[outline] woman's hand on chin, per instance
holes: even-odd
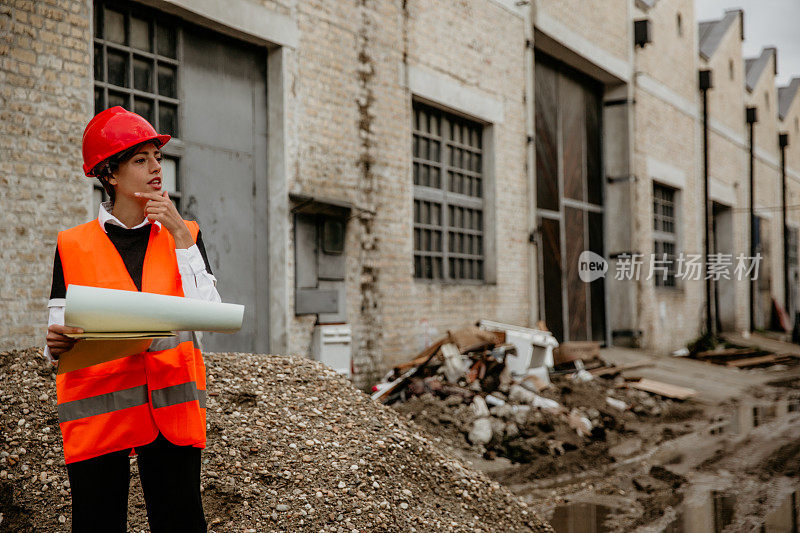
[[[165,189],[162,193],[148,192],[141,192],[134,193],[136,197],[145,198],[148,200],[145,206],[145,216],[152,222],[158,222],[172,234],[176,244],[176,248],[190,248],[194,243],[190,233],[176,207],[169,197],[168,193]]]

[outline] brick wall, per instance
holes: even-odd
[[[409,144],[411,137],[410,118],[405,119],[402,139],[404,167],[400,201],[395,222],[401,233],[388,261],[394,265],[386,294],[394,304],[385,310],[385,363],[390,364],[403,360],[418,349],[418,333],[425,321],[440,332],[486,318],[527,325],[529,295],[527,209],[528,196],[525,171],[524,92],[524,21],[491,1],[452,2],[420,1],[409,2],[408,39],[408,65],[423,66],[467,87],[482,91],[503,104],[504,122],[494,125],[496,166],[494,170],[497,215],[494,233],[498,257],[486,257],[487,261],[497,261],[497,283],[489,285],[444,285],[413,281],[411,213],[413,193]],[[409,110],[411,95],[406,94],[405,108]]]
[[[746,125],[744,119],[744,104],[745,82],[744,61],[742,55],[742,47],[741,32],[738,24],[734,24],[727,32],[713,56],[707,61],[701,59],[702,68],[710,68],[713,72],[713,88],[709,92],[709,112],[713,119],[736,134],[742,137],[746,136]]]
[[[702,227],[702,190],[695,164],[697,156],[694,118],[645,91],[637,90],[636,97],[635,121],[636,125],[635,155],[636,197],[634,202],[635,238],[635,249],[645,255],[647,265],[653,249],[653,224],[652,201],[653,181],[660,176],[652,173],[648,161],[653,160],[668,164],[683,174],[685,181],[677,196],[677,253],[698,254],[703,252],[702,233],[696,229]],[[704,295],[702,282],[693,280],[679,281],[675,288],[655,287],[654,280],[641,279],[640,284],[640,326],[644,334],[642,341],[643,346],[661,352],[674,350],[698,335],[702,320],[700,313]],[[662,179],[661,184],[673,185]],[[646,270],[642,270],[642,278],[646,277]]]
[[[414,0],[402,3],[385,1],[351,3],[333,11],[328,1],[297,5],[300,39],[293,74],[292,129],[297,138],[297,154],[288,189],[351,201],[357,209],[347,228],[347,311],[354,333],[354,362],[358,384],[366,385],[393,364],[408,357],[418,350],[420,322],[426,320],[440,332],[487,317],[527,324],[528,275],[523,91],[524,43],[522,20],[489,0],[452,3]],[[495,232],[498,248],[503,251],[496,284],[479,286],[420,283],[413,280],[411,141],[411,96],[405,83],[405,71],[408,66],[423,66],[463,86],[485,92],[504,104],[504,122],[495,126],[497,167],[499,216]],[[315,318],[296,317],[291,322],[290,351],[307,353]]]
[[[788,193],[787,203],[789,206],[800,205],[800,95],[796,95],[788,112],[779,126],[781,133],[788,133],[788,140],[789,144],[786,150],[787,184]],[[788,220],[793,223],[800,224],[800,209],[795,208],[788,211]]]
[[[800,94],[796,94],[794,99],[786,116],[780,124],[780,132],[788,134],[788,139],[789,145],[786,151],[786,166],[800,176]]]
[[[41,344],[45,333],[46,309],[57,229],[83,222],[89,218],[90,189],[80,170],[82,129],[92,114],[91,41],[89,6],[87,2],[75,0],[42,1],[19,0],[0,4],[0,190],[3,194],[0,198],[0,263],[4,266],[0,278],[0,303],[3,319],[0,325],[0,349]]]
[[[653,235],[653,180],[669,186],[678,186],[677,201],[677,254],[703,254],[703,233],[696,228],[703,228],[702,199],[702,177],[699,171],[698,127],[695,110],[698,103],[696,27],[694,23],[693,1],[689,0],[675,0],[670,2],[659,2],[645,14],[652,22],[652,42],[643,48],[636,48],[635,71],[661,89],[653,91],[638,77],[635,87],[635,133],[634,142],[635,174],[638,178],[636,188],[636,200],[633,206],[636,225],[635,241],[637,250],[645,254],[647,265],[654,250]],[[703,322],[701,313],[704,296],[702,281],[678,280],[675,287],[656,287],[654,280],[642,279],[639,284],[640,298],[640,327],[643,331],[642,346],[661,352],[674,350],[698,335]],[[680,173],[682,182],[677,184],[655,171],[658,166],[669,165],[668,175]]]
[[[697,96],[697,34],[694,18],[694,0],[673,0],[666,2],[658,2],[645,14],[640,15],[651,20],[652,34],[652,42],[641,48],[636,48],[635,58],[636,72],[643,72],[663,85],[682,98],[694,103]],[[681,22],[679,27],[678,18]]]
[[[755,197],[756,215],[766,219],[769,233],[767,257],[762,262],[759,278],[763,280],[762,284],[768,280],[772,296],[780,303],[784,301],[783,252],[783,240],[781,210],[781,183],[779,163],[777,100],[775,85],[774,54],[753,90],[745,92],[745,102],[747,106],[753,106],[757,108],[758,121],[755,126],[755,145],[757,150],[755,168]],[[771,313],[769,302],[761,301],[758,306],[761,310],[762,324],[768,327]]]
[[[629,38],[630,26],[629,4],[628,0],[537,0],[534,5],[534,9],[538,12],[543,12],[555,19],[571,31],[579,35],[607,53],[625,61],[629,60]]]
[[[749,204],[747,131],[744,115],[745,74],[742,53],[741,28],[736,23],[727,32],[716,51],[708,61],[701,59],[701,68],[712,69],[713,87],[708,93],[708,106],[711,128],[709,135],[709,177],[733,196],[733,256],[743,254],[749,257],[749,215],[747,209]],[[737,280],[734,285],[735,311],[735,329],[740,330],[747,329],[749,322],[749,281]]]
[[[530,275],[528,232],[528,192],[525,163],[524,38],[523,19],[494,1],[358,0],[354,2],[261,0],[265,7],[297,19],[299,45],[286,53],[288,191],[347,200],[356,206],[347,227],[347,314],[354,333],[354,361],[358,385],[366,386],[387,368],[415,353],[431,327],[440,333],[482,318],[529,325]],[[6,319],[0,327],[0,348],[42,343],[56,230],[90,219],[90,184],[80,173],[80,136],[92,112],[90,1],[39,0],[6,2],[0,8],[0,160],[3,273],[0,277],[0,306]],[[493,125],[497,259],[496,283],[477,285],[422,283],[413,280],[411,128],[411,95],[406,80],[407,68],[419,68],[503,104],[503,121]],[[669,99],[637,88],[635,110],[634,173],[639,177],[633,209],[636,248],[646,254],[652,250],[652,188],[647,165],[648,158],[674,164],[687,178],[681,199],[682,251],[697,253],[702,249],[699,126],[699,121]],[[747,252],[746,135],[742,117],[745,100],[740,40],[734,27],[708,65],[715,70],[715,89],[710,93],[712,118],[726,129],[711,135],[711,176],[735,195],[735,249]],[[698,106],[696,32],[692,0],[659,1],[647,14],[653,22],[653,43],[635,53],[635,67],[680,101]],[[537,2],[532,6],[619,60],[630,60],[630,3],[626,0]],[[650,280],[639,287],[640,322],[649,348],[671,350],[699,332],[703,294],[701,282],[672,292],[656,290]],[[774,80],[769,72],[749,98],[760,106],[757,136],[765,158],[757,166],[759,204],[777,206],[777,130]],[[308,353],[315,317],[294,317],[293,291],[289,289],[289,352]],[[737,325],[746,326],[746,284],[739,284],[736,292]],[[789,166],[800,172],[800,135],[790,132]],[[781,250],[778,212],[771,219],[772,250]],[[294,287],[294,253],[290,237],[287,286]],[[780,253],[773,253],[770,270],[781,279]],[[792,180],[790,203],[800,203],[800,187]],[[764,90],[773,93],[769,114],[762,102]],[[734,79],[727,79],[730,58],[734,59]],[[683,36],[677,33],[677,14],[682,15]],[[800,221],[800,211],[791,211],[790,219]],[[800,114],[798,99],[790,117]]]

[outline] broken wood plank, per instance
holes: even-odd
[[[402,375],[390,383],[384,386],[384,388],[380,389],[372,394],[371,398],[377,401],[384,402],[389,398],[392,393],[401,388],[407,383],[409,378],[417,371],[418,367],[414,367],[409,369]]]
[[[791,362],[797,358],[790,354],[771,354],[769,355],[736,360],[727,362],[725,366],[736,368],[746,368],[769,364],[775,364]]]
[[[697,391],[693,389],[669,384],[649,379],[643,378],[638,381],[626,383],[627,387],[645,391],[667,397],[682,400],[687,399],[697,394]]]
[[[761,350],[751,347],[749,348],[730,348],[722,350],[710,350],[696,353],[695,357],[699,359],[725,357],[756,354]]]
[[[724,366],[735,368],[743,368],[776,362],[780,357],[774,353],[769,355],[740,359],[727,362]]]
[[[444,343],[448,341],[449,337],[444,337],[439,339],[433,344],[426,348],[413,359],[407,362],[399,364],[394,367],[395,374],[398,375],[410,368],[426,364],[439,350]]]
[[[639,363],[633,363],[625,365],[606,367],[600,367],[589,369],[588,370],[593,376],[598,377],[617,374],[626,370],[631,370],[656,366],[652,363],[647,363],[641,362]]]
[[[591,341],[572,341],[562,343],[553,350],[554,362],[556,365],[577,360],[587,361],[595,358],[599,358],[600,354],[600,347],[599,343]]]
[[[471,326],[456,330],[448,331],[449,341],[453,343],[457,346],[459,353],[463,354],[475,351],[480,351],[501,344],[505,341],[505,333],[483,330],[475,326]]]

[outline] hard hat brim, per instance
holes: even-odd
[[[160,150],[172,137],[169,135],[155,135],[157,136],[144,140],[138,141],[130,145],[114,151],[114,152],[103,156],[99,161],[102,162],[116,154],[128,149],[136,145],[154,141],[158,142]],[[93,178],[97,176],[93,172],[94,168],[88,168],[84,165],[83,169],[86,177]]]

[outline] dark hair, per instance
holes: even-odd
[[[140,148],[148,144],[155,144],[156,148],[160,148],[160,143],[155,138],[138,144],[115,154],[102,161],[92,169],[92,173],[97,177],[113,204],[115,200],[115,191],[113,185],[110,184],[109,179],[113,173],[117,171],[120,165],[133,157],[138,152]]]

